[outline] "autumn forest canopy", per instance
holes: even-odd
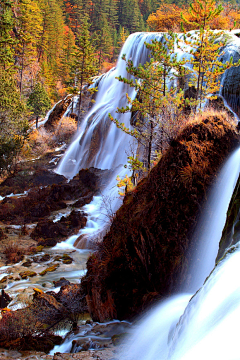
[[[138,31],[181,31],[181,13],[191,21],[191,16],[187,11],[189,4],[178,1],[174,3],[167,2],[165,3],[158,0],[75,0],[21,0],[17,1],[9,0],[1,0],[0,35],[0,63],[1,71],[13,75],[17,82],[17,87],[24,98],[28,98],[37,82],[41,83],[53,102],[59,99],[76,86],[76,75],[78,64],[79,51],[81,51],[81,37],[86,30],[93,51],[96,55],[95,74],[108,70],[115,62],[124,41],[129,34]],[[240,22],[240,15],[238,11],[238,4],[224,4],[224,10],[218,17],[213,19],[211,29],[231,29],[234,25],[238,26]],[[192,26],[187,26],[186,30],[190,30]]]
[[[0,159],[0,173],[11,165],[28,137],[29,119],[44,116],[54,103],[69,94],[78,94],[80,89],[79,114],[81,113],[81,100],[83,85],[88,82],[94,76],[105,72],[114,66],[122,46],[129,34],[139,31],[182,31],[182,22],[184,18],[184,29],[188,31],[196,28],[193,15],[189,9],[190,4],[186,1],[164,2],[159,0],[14,0],[0,0]],[[210,6],[221,8],[211,19],[209,26],[213,29],[231,29],[240,25],[240,15],[238,3],[216,3],[212,1]],[[197,9],[199,2],[195,0],[195,11],[200,14],[202,9]]]

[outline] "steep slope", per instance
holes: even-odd
[[[202,204],[207,195],[207,190],[213,181],[216,173],[226,156],[238,143],[239,139],[232,125],[227,122],[224,114],[212,113],[207,113],[186,127],[177,139],[173,141],[169,149],[162,157],[159,163],[152,170],[148,177],[140,182],[136,189],[125,197],[123,206],[119,209],[113,222],[110,230],[99,247],[98,251],[91,256],[88,262],[88,271],[82,283],[86,295],[89,310],[94,320],[103,321],[110,318],[122,319],[131,317],[147,306],[152,299],[173,293],[177,289],[178,283],[185,282],[188,265],[187,252],[198,239],[190,239]]]

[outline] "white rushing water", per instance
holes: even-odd
[[[198,239],[197,244],[195,249],[191,249],[191,259],[189,269],[188,268],[189,277],[188,281],[181,290],[193,293],[199,289],[208,275],[215,265],[215,260],[217,256],[220,238],[226,221],[227,210],[235,187],[237,182],[240,170],[240,149],[237,149],[226,161],[219,173],[212,189],[210,189],[208,200],[203,210],[193,237]]]
[[[109,118],[109,112],[115,118],[124,123],[127,128],[131,128],[131,113],[121,114],[116,113],[117,107],[121,108],[127,106],[126,92],[133,99],[136,94],[135,89],[117,80],[116,77],[121,76],[130,78],[126,70],[126,63],[122,58],[124,53],[127,59],[132,59],[134,66],[144,64],[149,58],[149,50],[145,47],[144,42],[151,42],[152,39],[157,37],[161,39],[163,35],[160,33],[136,33],[130,35],[123,47],[116,66],[107,73],[103,75],[99,81],[97,94],[95,103],[83,120],[80,126],[79,132],[65,154],[56,171],[68,178],[72,178],[77,174],[80,169],[85,168],[93,167],[101,169],[113,169],[111,179],[101,195],[95,196],[90,205],[86,205],[83,209],[88,215],[88,221],[85,229],[80,231],[78,235],[69,239],[64,243],[58,246],[65,247],[71,247],[79,236],[86,235],[81,240],[79,245],[75,245],[81,247],[88,246],[88,238],[92,238],[96,239],[104,233],[108,222],[106,218],[106,211],[104,209],[104,199],[109,199],[109,205],[113,214],[121,204],[121,200],[118,195],[117,181],[116,180],[117,175],[123,178],[126,174],[130,175],[130,171],[123,166],[127,164],[127,156],[132,155],[129,149],[133,146],[133,138],[118,128]]]
[[[124,346],[124,351],[118,356],[122,360],[153,360],[157,359],[166,360],[198,360],[203,359],[210,360],[215,359],[240,360],[240,355],[238,337],[238,329],[240,318],[240,282],[238,275],[240,268],[240,244],[234,254],[228,254],[224,260],[219,264],[202,287],[191,300],[187,306],[190,296],[184,293],[173,296],[161,303],[142,319]],[[227,209],[239,174],[240,160],[240,148],[228,158],[222,169],[209,199],[208,215],[205,214],[199,224],[198,232],[202,231],[199,247],[194,252],[193,263],[189,270],[192,278],[189,288],[185,285],[185,291],[196,291],[213,268],[218,249],[218,245],[225,222]],[[208,226],[204,227],[204,221],[208,222]],[[210,221],[207,221],[206,216],[210,216]]]

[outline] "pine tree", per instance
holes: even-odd
[[[102,68],[102,64],[106,58],[110,59],[111,58],[111,54],[113,51],[113,40],[111,35],[111,31],[108,24],[107,19],[105,15],[104,14],[101,20],[101,24],[100,29],[95,32],[93,36],[93,41],[97,51],[98,55],[98,66],[99,72]]]
[[[27,133],[28,127],[28,112],[25,103],[21,99],[19,90],[17,89],[16,82],[12,74],[0,68],[0,130],[1,128],[0,137],[0,174],[13,171],[15,169],[16,161],[21,150],[28,135]]]
[[[43,18],[43,23],[41,36],[38,42],[38,60],[40,64],[41,68],[40,76],[44,79],[46,87],[50,96],[56,101],[59,97],[57,92],[59,84],[59,79],[61,79],[63,55],[64,49],[64,40],[66,35],[65,31],[63,11],[59,2],[55,0],[38,0],[41,11]]]
[[[42,17],[38,5],[35,1],[27,0],[21,0],[20,7],[20,13],[18,17],[18,60],[20,77],[19,86],[21,95],[23,88],[23,73],[25,68],[29,66],[35,61],[37,60],[37,43],[41,33],[42,29]]]
[[[89,26],[87,15],[84,20],[80,31],[76,40],[75,62],[73,68],[74,75],[76,83],[79,88],[79,98],[78,121],[78,125],[79,127],[82,111],[82,97],[83,85],[88,82],[91,82],[91,77],[97,74],[96,55],[95,50],[93,46],[91,41],[89,29],[90,25]]]
[[[233,64],[232,59],[228,62],[224,63],[219,60],[222,49],[226,42],[221,40],[224,36],[224,32],[215,32],[209,28],[210,23],[220,15],[223,10],[223,8],[221,4],[217,6],[214,0],[195,0],[190,6],[188,11],[190,20],[182,15],[184,22],[199,30],[194,34],[186,34],[185,43],[190,45],[192,58],[190,61],[193,71],[191,77],[192,79],[189,85],[193,85],[196,89],[196,101],[195,110],[197,109],[196,105],[201,106],[205,98],[211,97],[219,91],[221,75],[229,68],[232,66],[238,66],[240,62]]]
[[[1,0],[0,5],[0,66],[6,71],[13,67],[14,63],[14,50],[15,40],[11,33],[13,28],[14,23],[12,9],[12,1],[10,0]]]
[[[51,107],[51,102],[49,97],[43,85],[39,82],[38,82],[34,85],[33,90],[28,99],[28,106],[33,112],[33,113],[36,117],[36,129],[38,126],[38,122],[39,116],[41,116],[45,115],[47,110]]]
[[[177,92],[175,87],[166,84],[175,82],[180,75],[186,61],[178,61],[176,55],[174,57],[174,46],[175,38],[174,34],[171,34],[165,37],[166,44],[155,40],[150,44],[145,44],[151,51],[152,58],[144,66],[140,64],[138,67],[134,67],[131,60],[127,60],[127,72],[134,77],[130,79],[119,77],[119,81],[123,82],[136,89],[137,95],[133,100],[127,95],[129,105],[124,108],[118,108],[118,113],[132,112],[135,123],[135,129],[131,130],[110,115],[110,119],[120,128],[127,133],[134,137],[145,147],[147,154],[147,167],[150,171],[151,164],[153,141],[160,135],[160,140],[158,150],[162,151],[164,139],[168,142],[171,141],[175,131],[177,131],[183,120],[182,111],[184,104],[184,94],[180,88]]]

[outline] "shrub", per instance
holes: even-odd
[[[19,248],[17,244],[13,242],[12,242],[8,244],[10,245],[5,246],[5,248],[3,252],[6,258],[6,262],[9,263],[16,263],[22,260],[24,256],[23,255],[23,249]]]

